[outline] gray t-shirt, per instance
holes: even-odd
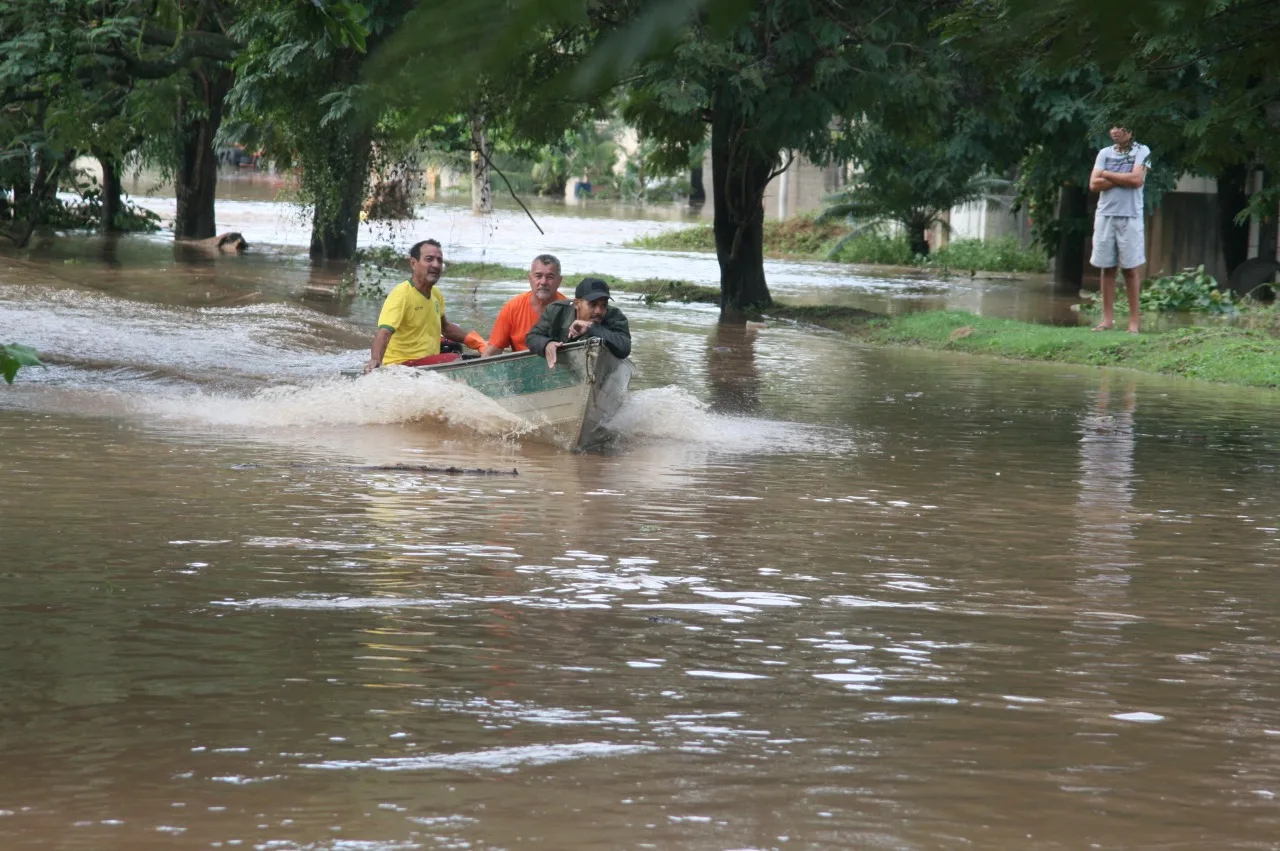
[[[1101,192],[1096,212],[1097,216],[1139,217],[1143,216],[1143,188],[1113,187]],[[1151,151],[1148,147],[1134,141],[1127,152],[1120,152],[1114,145],[1100,149],[1093,168],[1119,173],[1130,173],[1138,166],[1147,166]]]

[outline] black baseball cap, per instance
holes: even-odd
[[[575,292],[575,298],[591,302],[602,298],[611,299],[609,286],[604,280],[593,277],[586,277],[577,286]]]

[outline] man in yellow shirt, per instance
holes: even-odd
[[[396,364],[417,365],[439,362],[441,336],[478,350],[484,348],[485,340],[475,331],[468,332],[446,319],[443,294],[435,287],[444,270],[443,252],[439,242],[433,239],[425,239],[413,245],[409,251],[411,278],[399,284],[388,294],[380,313],[371,348],[371,355],[363,370],[366,374],[379,366]]]

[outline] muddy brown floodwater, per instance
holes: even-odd
[[[313,274],[285,248],[192,264],[156,240],[130,240],[105,253],[86,242],[0,263],[0,337],[35,344],[50,362],[0,393],[0,848],[123,851],[189,848],[372,849],[1255,849],[1280,847],[1280,436],[1276,395],[1117,372],[1037,366],[857,346],[837,335],[786,326],[721,330],[707,308],[619,302],[632,320],[638,372],[613,454],[576,456],[520,439],[520,427],[462,389],[380,375],[354,383],[332,377],[362,359],[377,304],[309,303],[303,295]],[[451,318],[482,328],[521,283],[445,281]],[[366,469],[395,462],[517,469],[517,476],[464,476]]]

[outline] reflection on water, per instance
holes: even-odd
[[[1080,682],[1081,700],[1114,704],[1123,698],[1118,677],[1123,676],[1115,654],[1143,617],[1133,613],[1129,592],[1133,569],[1139,567],[1134,550],[1133,494],[1135,435],[1136,379],[1104,376],[1088,412],[1080,416],[1079,487],[1076,539],[1080,563],[1076,585],[1079,594],[1076,615],[1062,635],[1070,648],[1071,661],[1063,668],[1063,675]],[[1078,786],[1105,782],[1101,777],[1085,778],[1102,772],[1087,761],[1072,768]],[[1142,711],[1112,710],[1119,720],[1162,720],[1161,716]],[[1091,756],[1105,761],[1104,752]],[[1094,734],[1109,738],[1110,733]]]
[[[1082,567],[1101,583],[1109,585],[1124,585],[1130,580],[1127,571],[1132,567],[1132,511],[1134,464],[1134,413],[1136,405],[1136,380],[1132,378],[1121,380],[1108,375],[1104,378],[1089,412],[1081,417],[1079,525],[1078,536]]]
[[[708,338],[707,359],[707,375],[713,405],[720,410],[753,413],[759,409],[760,379],[755,357],[757,330],[754,325],[717,325]]]
[[[0,389],[0,709],[0,847],[88,849],[749,848],[1263,848],[1275,845],[1280,774],[1280,622],[1272,589],[1280,552],[1280,437],[1272,395],[1158,378],[859,347],[834,334],[783,326],[719,328],[712,308],[620,300],[634,327],[637,380],[616,424],[624,440],[613,454],[575,456],[526,440],[520,424],[465,388],[389,370],[354,382],[334,377],[363,359],[377,303],[314,300],[306,291],[330,280],[283,248],[191,265],[160,241],[52,247],[2,267],[0,330],[36,345],[52,364]],[[482,327],[526,283],[444,281],[452,316]]]

